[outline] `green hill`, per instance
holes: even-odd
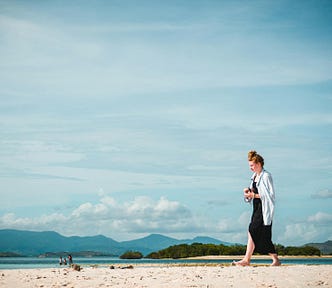
[[[311,246],[319,249],[322,253],[322,254],[327,255],[332,255],[332,240],[329,240],[323,243],[309,243],[305,245],[307,246]]]
[[[63,251],[67,251],[72,253],[86,251],[91,254],[91,252],[96,252],[100,255],[120,255],[127,251],[140,251],[143,255],[178,244],[185,243],[192,243],[198,240],[203,243],[226,243],[219,240],[207,237],[201,237],[192,239],[180,240],[158,234],[152,234],[146,237],[129,241],[118,242],[102,235],[82,237],[74,236],[70,237],[66,237],[52,231],[38,232],[15,230],[6,229],[4,230],[0,230],[0,252],[10,252],[28,256],[45,255],[49,255]]]

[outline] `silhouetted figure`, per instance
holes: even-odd
[[[70,253],[68,256],[69,265],[72,265],[73,263],[72,256]]]

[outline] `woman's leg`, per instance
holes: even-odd
[[[255,248],[255,245],[250,233],[249,231],[248,234],[248,238],[246,250],[246,253],[243,259],[239,261],[233,263],[237,266],[249,266],[250,264],[251,258]]]
[[[274,266],[280,266],[281,264],[281,263],[276,252],[275,247],[272,241],[272,224],[269,226],[264,226],[264,230],[265,240],[266,246],[268,251],[272,251],[268,254],[271,256],[272,260],[273,261],[271,265]]]

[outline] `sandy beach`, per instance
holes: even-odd
[[[117,266],[112,269],[109,267],[84,267],[80,272],[70,268],[26,269],[4,270],[0,270],[0,287],[66,287],[70,288],[113,287],[169,287],[174,288],[193,287],[216,288],[225,287],[268,287],[272,288],[281,287],[332,287],[332,265],[292,265],[276,267],[263,266],[238,267],[222,265],[161,265],[151,266],[133,265],[132,268]]]

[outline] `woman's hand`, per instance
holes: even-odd
[[[249,187],[243,189],[244,195],[244,197],[248,200],[252,198],[252,195],[253,193]]]
[[[244,197],[248,199],[252,199],[253,197],[253,192],[248,191],[247,193],[244,193]]]
[[[249,187],[248,187],[243,189],[244,195],[244,197],[248,198],[252,198],[250,197],[251,191]]]

